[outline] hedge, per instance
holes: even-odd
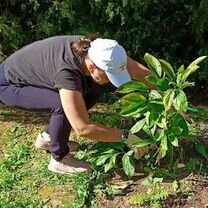
[[[102,37],[106,37],[116,39],[123,45],[131,56],[142,62],[145,51],[156,56],[167,60],[177,67],[182,63],[189,63],[198,56],[208,54],[208,0],[168,0],[164,1],[158,0],[122,0],[118,1],[112,0],[54,0],[12,0],[8,1],[4,0],[0,5],[0,52],[1,60],[5,59],[11,53],[25,45],[37,40],[56,35],[67,34],[80,34],[85,35],[91,33],[99,33]],[[206,69],[208,64],[204,64],[194,78],[198,80],[207,80],[208,76]]]

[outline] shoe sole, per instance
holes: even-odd
[[[34,145],[37,149],[44,150],[49,150],[51,148],[47,147],[44,147],[35,143]]]
[[[48,170],[50,170],[50,171],[55,173],[66,174],[72,176],[83,173],[88,173],[92,171],[77,172],[73,173],[72,173],[61,171],[53,168],[49,166],[48,165]]]
[[[62,171],[57,170],[52,168],[53,167],[48,166],[48,170],[55,173],[66,174],[72,176],[76,174],[74,173],[70,173]]]

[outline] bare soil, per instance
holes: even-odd
[[[181,184],[185,185],[190,188],[189,193],[189,194],[178,193],[173,195],[170,195],[167,200],[164,201],[162,205],[163,208],[207,208],[208,206],[208,177],[206,176],[191,174],[179,182],[181,182]],[[143,194],[147,193],[147,187],[143,186],[142,181],[146,178],[141,178],[143,179],[138,179],[133,182],[131,186],[128,187],[125,191],[123,196],[115,196],[111,198],[107,198],[104,196],[98,196],[96,201],[98,207],[113,208],[113,207],[120,208],[132,208],[141,207],[138,205],[132,205],[130,202],[130,198],[136,194]],[[171,183],[163,183],[162,186],[166,188],[170,187]],[[152,206],[146,205],[143,207],[150,207]],[[115,180],[114,178],[111,180]]]

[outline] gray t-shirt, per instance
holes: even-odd
[[[70,47],[71,43],[79,39],[81,36],[56,36],[49,38],[34,42],[22,48],[7,58],[5,62],[5,74],[6,78],[9,82],[18,86],[22,86],[29,85],[38,87],[43,88],[43,87],[51,89],[56,90],[63,88],[71,90],[76,90],[82,92],[86,91],[86,84],[87,80],[82,69],[80,61],[77,56],[74,55]]]

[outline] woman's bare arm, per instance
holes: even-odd
[[[76,134],[92,139],[99,141],[108,142],[120,142],[122,133],[122,130],[104,127],[104,126],[92,123],[89,118],[88,115],[83,97],[81,93],[77,91],[75,91],[64,89],[60,89],[59,91],[62,104],[65,114]]]
[[[153,75],[151,71],[146,67],[138,62],[129,57],[128,56],[127,67],[128,71],[132,79],[137,80],[142,82],[152,89],[157,89],[157,87],[149,83],[149,82],[144,78],[148,76]]]

